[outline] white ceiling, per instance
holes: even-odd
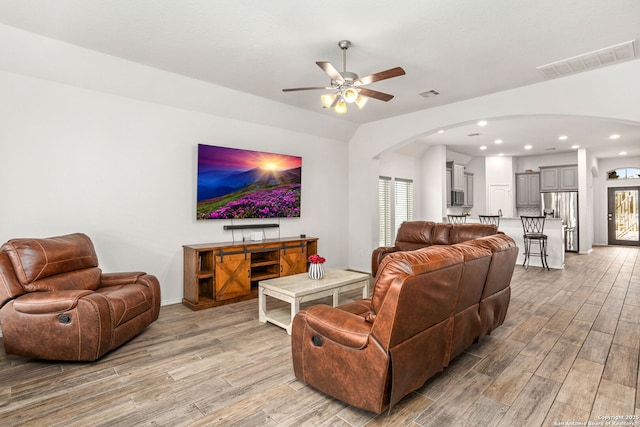
[[[395,3],[379,0],[324,1],[264,0],[221,1],[201,0],[1,0],[0,5],[0,23],[133,61],[249,93],[323,114],[336,115],[332,110],[322,110],[319,98],[323,91],[282,92],[283,88],[327,85],[329,79],[314,61],[329,61],[342,71],[342,53],[336,42],[346,38],[353,43],[347,54],[347,69],[362,76],[398,66],[405,68],[407,75],[371,84],[370,88],[395,95],[388,103],[371,99],[362,111],[352,107],[341,119],[360,124],[543,81],[543,76],[536,67],[631,40],[640,41],[640,1],[636,0],[496,0],[486,1],[440,0],[405,0]],[[530,155],[566,150],[572,139],[584,147],[592,147],[599,157],[612,157],[624,150],[631,155],[640,155],[640,128],[638,124],[579,118],[535,117],[495,121],[479,131],[474,123],[425,137],[414,146],[403,148],[408,153],[419,151],[425,143],[446,143],[453,150],[469,155],[498,154],[492,140],[499,138],[505,141],[499,151],[509,155]],[[486,139],[489,148],[483,153],[477,153],[478,138]],[[441,93],[437,96],[426,98],[417,95],[432,88]],[[570,140],[561,144],[557,139],[560,133],[570,135]],[[612,133],[622,134],[621,138],[613,143],[606,138]],[[522,147],[528,142],[535,148],[526,152]],[[466,137],[472,132],[481,132],[479,137]]]

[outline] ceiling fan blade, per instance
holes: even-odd
[[[359,85],[366,85],[378,81],[391,78],[400,76],[405,75],[405,71],[400,67],[396,67],[391,69],[390,69],[359,78],[354,81],[354,84]]]
[[[365,88],[359,88],[359,95],[380,100],[386,102],[394,98],[394,96],[392,95],[377,91]]]
[[[294,88],[290,88],[282,89],[283,92],[299,91],[310,90],[322,90],[333,89],[333,88],[329,86],[329,87],[324,86],[322,87],[306,87]]]
[[[344,82],[344,78],[342,76],[330,62],[319,61],[315,63],[334,81],[335,81],[340,84]]]

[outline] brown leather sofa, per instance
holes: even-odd
[[[429,221],[408,221],[402,223],[398,230],[394,246],[390,247],[379,247],[373,251],[371,263],[372,275],[375,277],[380,263],[385,256],[390,253],[400,251],[410,251],[433,245],[446,245],[458,243],[479,237],[496,234],[498,230],[497,226],[492,224],[474,223],[463,223],[459,224],[443,223],[437,223]]]
[[[513,239],[502,233],[450,245],[434,245],[411,251],[397,251],[386,255],[380,265],[375,281],[372,297],[335,307],[317,305],[297,313],[292,326],[292,351],[294,371],[297,378],[325,393],[356,407],[377,413],[392,407],[406,395],[422,387],[426,380],[444,369],[452,359],[504,322],[510,298],[510,284],[518,251]]]
[[[93,361],[137,335],[158,318],[160,303],[160,287],[157,278],[142,272],[118,273],[101,273],[93,244],[87,235],[77,233],[63,236],[40,239],[12,239],[0,247],[0,321],[6,353],[41,359],[75,361]]]

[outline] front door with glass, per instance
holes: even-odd
[[[611,245],[640,245],[640,238],[639,225],[640,221],[638,204],[640,200],[640,187],[613,187],[608,189],[608,243]]]

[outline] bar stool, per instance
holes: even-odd
[[[493,224],[494,224],[498,227],[499,227],[500,217],[499,215],[479,215],[479,219],[480,223]]]
[[[466,223],[466,215],[447,215],[448,221],[448,222],[453,224]]]
[[[524,232],[523,236],[524,244],[524,252],[525,258],[523,263],[523,267],[528,268],[529,264],[530,256],[540,256],[543,268],[549,269],[547,261],[547,235],[543,234],[545,220],[545,216],[521,216],[522,223]],[[531,252],[531,246],[532,242],[538,244],[540,249],[539,254]]]

